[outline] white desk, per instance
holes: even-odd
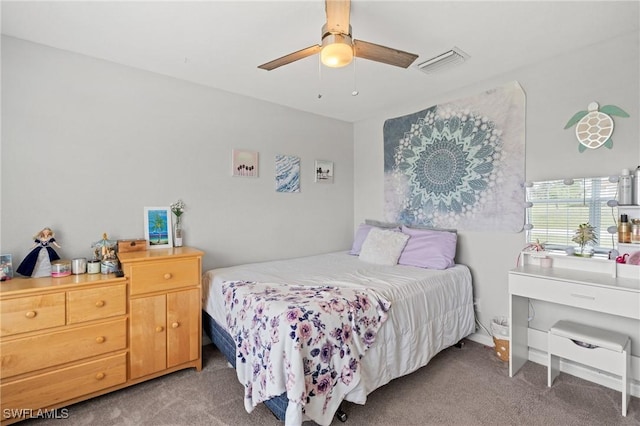
[[[529,358],[528,323],[529,299],[533,299],[640,320],[640,266],[624,265],[617,265],[611,261],[599,259],[586,259],[573,256],[557,256],[547,255],[553,259],[553,265],[550,269],[539,266],[539,258],[545,253],[523,253],[523,263],[509,272],[509,307],[510,335],[509,374],[512,378]]]

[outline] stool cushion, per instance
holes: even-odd
[[[554,324],[549,331],[551,334],[586,343],[618,352],[622,352],[628,341],[629,337],[621,333],[585,325],[565,320],[561,320]]]

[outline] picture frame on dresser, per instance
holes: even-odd
[[[145,238],[148,242],[148,248],[156,249],[157,248],[171,248],[173,245],[173,240],[171,222],[171,211],[169,207],[144,207],[144,228]]]
[[[0,257],[0,281],[4,281],[12,279],[13,277],[12,254],[2,254]]]

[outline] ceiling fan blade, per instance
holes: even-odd
[[[350,0],[326,0],[325,5],[327,20],[327,32],[335,33],[337,32],[345,34],[350,34]]]
[[[414,62],[418,55],[395,49],[359,40],[354,40],[355,56],[357,57],[379,62],[404,68],[407,68]]]
[[[314,45],[298,51],[297,51],[274,60],[258,66],[260,68],[269,71],[279,67],[310,56],[320,52],[322,46],[318,45]]]

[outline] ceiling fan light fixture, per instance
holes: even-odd
[[[352,62],[354,54],[351,37],[344,34],[327,34],[322,41],[322,48],[320,54],[322,63],[326,66],[334,68],[344,67]]]

